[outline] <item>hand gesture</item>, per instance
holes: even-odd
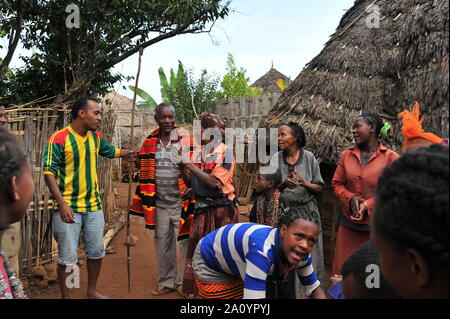
[[[294,170],[292,173],[292,177],[297,181],[299,185],[304,186],[305,182],[305,181],[302,177],[298,172]]]
[[[290,176],[288,176],[280,185],[279,187],[281,190],[285,188],[295,189],[298,185],[297,181],[292,177]]]
[[[190,188],[186,188],[181,195],[182,199],[182,200],[186,200],[192,197],[192,189]]]
[[[134,150],[130,150],[122,149],[121,152],[121,157],[127,161],[134,162],[136,162],[138,159],[138,154],[139,152]]]
[[[59,205],[60,216],[63,222],[68,223],[75,223],[74,214],[74,213],[71,207],[66,204],[68,203],[63,203]]]
[[[367,211],[368,213],[368,206],[365,200],[363,200],[360,204],[358,214],[359,217],[360,215],[360,219],[358,220],[362,220],[362,218]]]
[[[350,217],[351,220],[357,221],[361,221],[364,215],[368,208],[366,202],[362,198],[358,196],[353,196],[350,202],[350,209],[352,214]]]

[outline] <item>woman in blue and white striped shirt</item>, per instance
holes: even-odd
[[[220,228],[205,236],[198,244],[193,258],[192,267],[196,278],[196,282],[201,298],[207,298],[236,299],[240,298],[249,299],[266,298],[266,280],[283,278],[295,267],[301,283],[311,299],[325,299],[326,297],[321,287],[313,268],[310,254],[316,243],[319,235],[319,216],[306,210],[302,207],[292,207],[289,213],[284,215],[279,224],[278,228],[252,223],[245,223],[231,224]]]

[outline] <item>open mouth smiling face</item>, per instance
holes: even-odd
[[[358,145],[362,144],[368,140],[369,140],[371,132],[371,126],[369,126],[362,118],[358,118],[353,122],[352,129],[352,134],[354,141],[355,144]]]
[[[319,229],[317,225],[304,219],[295,219],[287,228],[286,225],[282,225],[280,229],[280,235],[282,239],[282,245],[283,259],[291,265],[296,265],[302,260],[306,259],[313,249],[317,241],[319,233]]]

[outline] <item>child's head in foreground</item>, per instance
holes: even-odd
[[[381,270],[385,277],[400,295],[407,298],[448,298],[449,246],[449,152],[447,147],[435,144],[428,147],[421,147],[406,153],[384,170],[378,181],[376,207],[372,222],[371,238],[379,253]]]
[[[305,260],[311,252],[317,242],[320,230],[320,220],[318,214],[312,211],[308,211],[305,207],[290,207],[288,212],[282,216],[278,224],[280,235],[280,241],[281,259],[283,263],[293,265],[298,264],[301,260]]]
[[[26,154],[20,146],[14,136],[5,129],[0,127],[0,216],[0,231],[5,230],[9,225],[21,220],[25,213],[32,198],[34,191],[34,183],[32,179],[31,167]]]
[[[382,299],[399,298],[398,294],[394,290],[385,279],[379,268],[379,262],[378,253],[371,241],[367,241],[355,250],[345,261],[340,270],[342,277],[342,290],[346,299]]]

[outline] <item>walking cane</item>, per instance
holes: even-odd
[[[141,58],[143,54],[143,47],[139,48],[139,52],[138,69],[136,78],[132,108],[131,121],[131,129],[130,146],[130,150],[132,150],[134,146],[134,124],[136,100],[138,87],[138,83],[140,74],[141,66]],[[128,288],[129,294],[131,291],[131,273],[130,243],[131,245],[130,238],[130,215],[128,212],[127,217],[127,234],[126,238],[127,254],[127,264],[128,284]],[[132,170],[132,163],[129,163],[129,176],[128,199],[128,207],[132,206],[131,205],[132,179],[133,181]]]

